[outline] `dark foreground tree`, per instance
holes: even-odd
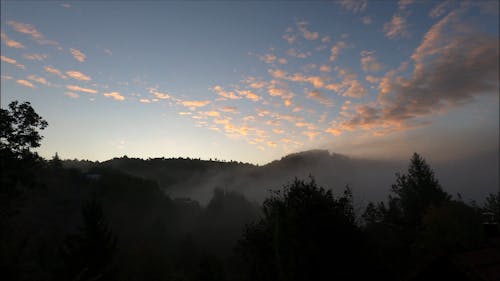
[[[308,182],[296,180],[281,191],[275,193],[263,203],[263,218],[254,224],[248,225],[239,244],[239,249],[249,264],[251,280],[360,280],[364,271],[358,269],[363,267],[362,241],[360,232],[356,224],[352,204],[352,196],[348,188],[341,198],[335,198],[330,191],[317,186],[313,178]]]
[[[423,216],[429,207],[437,207],[451,199],[451,196],[442,189],[433,171],[423,158],[415,152],[410,161],[407,174],[396,174],[396,183],[392,185],[391,192],[395,195],[389,199],[390,208],[399,208],[401,211],[393,210],[388,210],[392,212],[400,213],[402,221],[409,229],[415,229],[421,226]]]
[[[110,267],[116,248],[117,239],[110,229],[104,215],[100,204],[94,194],[91,199],[82,207],[83,221],[83,226],[78,234],[68,235],[64,245],[61,250],[65,266],[61,277],[66,280],[109,280],[111,273]]]

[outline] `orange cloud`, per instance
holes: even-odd
[[[77,94],[73,92],[65,92],[65,95],[71,98],[78,98],[81,97]]]
[[[0,60],[10,64],[12,64],[19,68],[24,69],[25,69],[25,66],[24,65],[19,63],[14,59],[3,56],[0,56]]]
[[[32,83],[26,80],[25,80],[19,79],[21,80],[17,80],[16,83],[17,83],[24,86],[31,88],[36,88]]]
[[[210,89],[215,92],[220,96],[224,98],[235,100],[236,99],[240,99],[242,98],[234,93],[235,92],[229,91],[229,92],[224,90],[221,86],[217,85]]]
[[[199,107],[203,107],[211,103],[211,101],[205,100],[203,101],[181,101],[180,103],[184,106],[189,108],[192,110],[194,110]]]
[[[125,100],[125,97],[118,92],[111,92],[107,93],[103,93],[103,94],[105,97],[109,97],[119,101],[121,101]]]
[[[86,81],[90,81],[91,79],[90,77],[78,71],[67,71],[66,73],[68,76],[77,80]]]
[[[25,48],[25,46],[21,43],[11,39],[2,31],[0,34],[1,34],[1,41],[4,42],[5,45],[12,48]]]
[[[361,54],[361,63],[363,71],[368,72],[376,72],[381,70],[383,65],[379,62],[378,62],[375,56],[373,51],[362,51]]]
[[[39,83],[45,85],[49,86],[50,84],[44,77],[40,77],[35,75],[32,75],[28,76],[28,79]]]
[[[297,23],[297,27],[298,29],[301,33],[303,37],[307,40],[315,40],[319,38],[319,33],[317,32],[313,32],[307,29],[308,23],[304,21],[302,21]]]
[[[392,17],[391,21],[384,24],[384,30],[385,34],[388,38],[393,39],[400,37],[408,37],[409,35],[408,28],[406,20],[402,15],[397,15],[397,14]]]
[[[24,57],[23,58],[30,60],[42,61],[49,57],[45,54],[26,54],[22,56]]]
[[[148,88],[149,92],[150,93],[156,97],[158,99],[162,100],[166,99],[170,99],[172,97],[167,93],[158,91],[156,88]]]
[[[73,56],[76,60],[80,62],[84,62],[86,58],[86,55],[82,52],[79,50],[72,48],[71,47],[70,51]]]
[[[220,111],[225,112],[233,113],[237,113],[238,112],[237,107],[226,106],[222,108],[221,107]]]
[[[344,41],[339,41],[330,49],[330,53],[331,52],[329,60],[332,62],[336,60],[336,59],[339,55],[342,49],[348,48],[346,47],[348,46],[347,43]]]
[[[240,95],[255,102],[260,100],[260,97],[256,94],[250,91],[246,90],[239,90],[238,93]]]
[[[98,91],[93,89],[85,88],[79,86],[73,85],[66,85],[66,88],[69,90],[78,92],[82,92],[87,93],[94,94],[98,93]]]
[[[368,1],[366,0],[341,0],[337,2],[340,5],[345,9],[354,13],[358,13],[364,11],[366,8],[368,4]]]
[[[9,21],[6,23],[12,27],[12,28],[18,32],[29,35],[30,36],[39,44],[46,45],[58,45],[58,43],[54,41],[46,39],[44,35],[40,32],[32,25],[14,21]]]
[[[49,66],[45,66],[44,69],[45,71],[56,75],[63,79],[67,79],[68,78],[64,75],[63,75],[61,71],[53,67]]]
[[[334,105],[334,101],[324,96],[323,95],[319,90],[312,90],[314,91],[310,91],[307,93],[307,97],[308,97],[315,100],[321,104],[322,104],[328,107],[333,107]]]

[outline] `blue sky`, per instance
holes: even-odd
[[[62,157],[101,160],[124,155],[131,157],[195,157],[244,161],[262,164],[292,152],[316,148],[326,148],[336,152],[358,156],[405,158],[414,150],[444,160],[454,157],[498,149],[498,1],[364,1],[325,2],[165,2],[159,1],[89,2],[2,1],[1,90],[3,108],[12,100],[29,101],[49,123],[39,154],[49,158],[57,151]]]

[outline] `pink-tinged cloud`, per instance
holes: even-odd
[[[216,93],[224,99],[230,99],[232,100],[241,99],[242,97],[235,94],[234,92],[230,91],[225,91],[221,86],[217,85],[210,89]]]
[[[17,41],[10,39],[3,31],[1,32],[0,33],[1,37],[1,41],[8,47],[20,49],[25,47],[23,44]]]
[[[307,136],[310,139],[308,140],[313,140],[321,133],[317,131],[305,131],[303,132],[302,133],[302,134]]]
[[[153,102],[149,99],[148,99],[143,98],[139,100],[139,102],[144,103],[149,103]]]
[[[321,65],[319,69],[321,72],[331,72],[331,67],[327,65]]]
[[[338,136],[342,134],[342,130],[335,128],[327,128],[326,131],[327,132],[335,136]]]
[[[80,62],[84,62],[86,58],[86,56],[82,51],[72,48],[71,47],[70,52],[75,59]]]
[[[77,93],[71,92],[65,92],[65,95],[71,98],[75,99],[80,97]]]
[[[163,100],[169,99],[172,98],[169,94],[165,92],[161,92],[156,89],[158,88],[148,88],[148,92],[153,95],[156,99]]]
[[[34,75],[30,75],[29,77],[28,75],[28,79],[44,85],[49,86],[51,85],[50,82],[47,81],[46,78]]]
[[[51,66],[45,66],[44,69],[45,71],[56,75],[63,79],[67,79],[67,77],[63,74],[62,73],[60,70],[55,68]]]
[[[265,54],[267,55],[259,56],[259,58],[260,60],[266,63],[270,64],[274,63],[277,59],[277,57],[273,54]]]
[[[30,60],[42,61],[48,58],[48,55],[44,54],[27,54],[23,55],[23,58]]]
[[[311,31],[307,28],[309,24],[307,22],[303,21],[299,22],[297,22],[297,27],[298,29],[301,33],[304,39],[305,38],[307,40],[315,40],[319,38],[319,33],[317,32],[313,32]]]
[[[178,114],[182,116],[192,115],[192,112],[179,112]]]
[[[71,8],[71,5],[67,3],[64,3],[59,6],[66,8],[67,9]]]
[[[399,0],[398,4],[398,8],[401,10],[404,10],[409,6],[415,2],[415,0]]]
[[[30,82],[26,80],[20,79],[15,82],[17,83],[24,86],[31,88],[33,88],[33,89],[37,87],[35,86]]]
[[[430,12],[429,13],[429,17],[435,19],[441,16],[446,13],[452,1],[448,0],[446,1],[440,2],[432,8]]]
[[[8,75],[0,75],[2,81],[3,80],[9,80],[13,79],[13,77]]]
[[[324,96],[324,94],[318,90],[312,90],[307,93],[307,97],[310,98],[327,107],[333,107],[334,105],[334,101]]]
[[[220,113],[217,111],[207,111],[205,112],[199,112],[200,115],[210,117],[220,117]]]
[[[220,111],[230,113],[238,113],[238,111],[237,107],[227,106],[223,107],[220,110]]]
[[[359,13],[365,11],[367,7],[368,3],[368,1],[366,0],[341,0],[336,2],[343,8],[348,11],[355,13]]]
[[[0,60],[10,64],[12,64],[21,69],[25,69],[25,66],[24,65],[19,63],[14,59],[8,57],[2,56],[0,56]]]
[[[383,28],[386,36],[391,39],[394,39],[402,37],[409,37],[408,25],[405,17],[397,14],[392,17],[391,21],[384,24],[384,28]]]
[[[91,79],[90,77],[78,71],[67,71],[66,74],[70,77],[77,80],[84,81],[90,81]]]
[[[277,147],[277,143],[272,141],[268,141],[267,144],[269,147],[273,147],[273,148]]]
[[[382,70],[382,64],[377,60],[375,56],[374,51],[362,51],[361,54],[361,64],[363,71],[368,72],[377,72],[381,70]]]
[[[55,41],[46,39],[44,35],[36,29],[33,25],[29,24],[27,24],[11,20],[6,23],[12,27],[12,28],[18,32],[29,35],[30,36],[39,44],[44,45],[60,45]]]
[[[104,96],[107,97],[113,98],[115,100],[121,101],[125,100],[125,97],[118,92],[111,92],[107,93],[103,93]]]
[[[311,56],[312,54],[312,53],[308,51],[306,52],[301,52],[295,49],[296,48],[291,48],[286,51],[286,54],[289,56],[297,58],[304,59]]]
[[[93,89],[81,87],[76,85],[66,85],[66,88],[71,91],[82,92],[91,94],[95,94],[99,92],[98,91]]]
[[[361,22],[366,25],[370,25],[373,21],[373,19],[369,16],[365,16],[361,18]]]
[[[345,41],[338,41],[330,50],[330,55],[329,59],[331,62],[335,61],[338,56],[339,56],[341,51],[349,46],[347,44]]]
[[[260,100],[260,96],[251,91],[247,90],[239,90],[237,91],[239,95],[244,97],[255,102],[259,101]]]
[[[198,101],[192,100],[194,101],[181,101],[180,103],[184,106],[189,108],[192,110],[197,109],[195,108],[203,107],[211,103],[211,101],[205,100]]]

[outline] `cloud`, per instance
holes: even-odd
[[[79,95],[73,92],[65,92],[65,95],[71,98],[75,99],[80,97]]]
[[[401,10],[405,10],[408,6],[413,4],[416,1],[414,0],[399,0],[398,4],[398,8]]]
[[[13,77],[8,75],[1,75],[1,80],[9,80],[13,79]]]
[[[28,79],[39,83],[45,85],[50,86],[51,84],[43,77],[38,76],[34,75],[30,75],[29,77],[28,75]]]
[[[203,107],[211,103],[211,101],[206,100],[198,101],[192,100],[194,101],[181,101],[180,103],[184,106],[190,108],[191,110],[195,110],[196,108]]]
[[[0,60],[10,64],[12,64],[19,68],[24,69],[25,69],[25,66],[23,64],[19,63],[14,59],[3,56],[0,56]]]
[[[356,13],[363,12],[366,8],[368,4],[368,1],[366,0],[341,0],[337,2],[340,5],[346,10]]]
[[[274,147],[272,148],[277,147],[277,143],[272,141],[268,141],[267,144],[269,147]]]
[[[319,38],[319,33],[317,32],[313,32],[309,30],[308,30],[307,26],[310,24],[304,21],[299,21],[301,22],[297,22],[297,27],[298,29],[301,33],[303,37],[307,40],[315,40]]]
[[[118,92],[111,92],[107,93],[103,93],[103,94],[105,97],[109,97],[119,101],[121,101],[125,100],[125,97]]]
[[[45,71],[56,75],[63,79],[67,79],[68,78],[64,75],[63,75],[61,71],[51,66],[45,66],[44,69]]]
[[[26,80],[20,79],[21,80],[17,80],[16,83],[17,83],[24,86],[31,88],[36,88],[32,83]]]
[[[148,88],[149,93],[155,96],[156,98],[162,100],[169,99],[172,97],[167,93],[158,91],[156,88]]]
[[[247,90],[237,90],[238,94],[242,96],[255,102],[259,101],[260,100],[260,96],[251,91]]]
[[[139,102],[144,103],[149,103],[153,102],[149,99],[148,99],[143,98],[139,100]]]
[[[353,113],[337,125],[337,129],[343,129],[352,130],[357,128],[370,129],[377,133],[385,133],[412,128],[425,125],[431,122],[427,119],[438,112],[472,102],[477,96],[491,94],[498,94],[499,83],[498,78],[499,59],[498,38],[470,29],[465,31],[459,21],[460,9],[451,12],[428,31],[420,45],[411,56],[414,62],[413,74],[409,77],[399,76],[397,71],[389,71],[379,84],[378,103],[369,105],[358,105]]]
[[[225,112],[232,113],[236,113],[238,112],[237,107],[227,106],[223,107],[220,110],[220,111]]]
[[[235,94],[234,92],[230,91],[225,91],[221,86],[217,85],[210,89],[213,91],[223,98],[224,99],[233,99],[231,100],[241,99],[242,97]]]
[[[87,93],[94,94],[98,93],[98,91],[93,89],[88,88],[84,88],[76,85],[66,85],[66,88],[71,91],[82,92]]]
[[[446,13],[447,10],[451,3],[452,2],[448,0],[446,1],[441,2],[434,7],[433,7],[429,13],[429,17],[434,18],[434,19],[437,18]]]
[[[306,52],[304,53],[300,52],[294,48],[293,48],[286,50],[286,54],[292,57],[294,57],[304,59],[312,55],[312,53],[310,52]]]
[[[62,3],[60,6],[68,9],[72,7],[71,6],[69,3]]]
[[[0,34],[1,34],[1,41],[4,42],[5,45],[12,48],[16,48],[20,49],[21,48],[25,48],[25,46],[21,43],[11,39],[2,31]]]
[[[408,26],[406,19],[406,18],[401,15],[396,14],[392,17],[391,21],[384,24],[384,28],[383,29],[385,33],[386,36],[391,39],[395,39],[399,37],[409,37]]]
[[[329,72],[331,71],[331,67],[327,65],[321,65],[319,69],[321,72]]]
[[[302,132],[302,134],[307,136],[309,139],[310,140],[315,140],[313,139],[317,138],[315,137],[321,133],[317,131],[306,131]]]
[[[221,116],[219,112],[217,111],[207,111],[205,112],[199,112],[199,114],[203,115],[201,116],[214,117],[219,117]]]
[[[90,77],[78,71],[67,71],[66,73],[68,76],[77,80],[84,81],[90,81],[91,79]]]
[[[40,32],[32,25],[19,22],[10,20],[6,23],[12,27],[12,28],[18,32],[31,36],[33,40],[35,40],[38,44],[45,45],[60,45],[55,41],[46,39],[44,35]]]
[[[362,83],[357,80],[357,76],[355,73],[351,73],[347,70],[342,68],[336,67],[336,72],[337,70],[339,76],[343,79],[340,83],[329,84],[324,87],[326,89],[331,90],[343,96],[355,98],[359,98],[364,96],[367,92],[366,87]]]
[[[378,61],[374,55],[375,51],[362,51],[361,54],[361,63],[363,71],[368,72],[377,72],[381,70],[382,68],[382,64]]]
[[[111,50],[109,49],[104,49],[104,52],[109,55],[111,56],[113,54]]]
[[[368,25],[372,23],[373,21],[373,19],[369,16],[365,16],[361,18],[362,23],[366,25]]]
[[[86,55],[84,53],[79,50],[72,48],[71,47],[70,51],[72,55],[76,60],[80,62],[84,62],[86,58]]]
[[[27,54],[23,55],[23,58],[30,60],[42,61],[48,58],[48,55],[44,54]]]
[[[347,43],[344,41],[338,41],[330,50],[331,52],[329,60],[332,62],[335,61],[339,54],[340,54],[341,50],[347,48]]]
[[[319,90],[312,90],[307,93],[307,97],[317,101],[318,102],[328,107],[333,107],[334,105],[334,101],[324,96],[323,95]]]
[[[259,56],[259,59],[264,62],[270,64],[274,63],[276,61],[277,57],[273,54],[266,54],[262,56]]]

